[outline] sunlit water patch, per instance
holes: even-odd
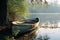
[[[49,28],[44,29],[46,28],[39,28],[38,31],[37,35],[36,40],[41,39],[41,35],[42,37],[46,36],[50,39],[48,40],[60,40],[60,28],[51,29]]]

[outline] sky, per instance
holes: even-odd
[[[33,7],[29,7],[29,12],[32,13],[60,13],[60,0],[47,0],[48,4],[47,8],[45,5],[45,7],[43,6],[38,5],[38,6]],[[43,1],[44,3],[44,0]]]

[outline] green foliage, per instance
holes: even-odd
[[[12,32],[13,36],[16,36],[20,31],[18,26],[17,26],[15,27],[14,27]]]
[[[9,40],[9,36],[5,36],[5,39],[3,40]]]
[[[16,36],[19,32],[19,30],[14,30],[12,34],[14,35],[12,36]]]
[[[28,13],[28,9],[27,5],[26,0],[8,0],[8,1],[7,5],[9,6],[7,6],[8,12],[8,13],[10,16],[15,14],[15,17],[17,13],[18,16],[25,17],[26,17]]]
[[[1,40],[15,40],[14,37],[12,37],[10,38],[9,36],[5,35],[4,34]]]
[[[48,6],[48,4],[47,0],[44,0],[44,3],[43,0],[31,0],[31,4],[34,6],[35,5],[41,5],[39,6],[45,5],[43,6]]]
[[[10,39],[9,36],[5,35],[2,35],[2,40],[9,40]]]

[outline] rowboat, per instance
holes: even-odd
[[[23,22],[14,21],[13,24],[13,28],[12,26],[13,31],[18,30],[18,32],[15,37],[20,36],[33,30],[37,28],[39,24],[39,19],[37,18],[33,18],[35,19],[28,19]],[[16,22],[16,23],[15,24],[15,22]]]

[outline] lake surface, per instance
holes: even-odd
[[[29,13],[29,17],[27,18],[37,18],[38,17],[40,21],[40,23],[48,22],[48,21],[52,23],[54,23],[52,22],[56,23],[60,21],[60,17],[59,19],[60,15],[60,13]]]
[[[44,40],[44,38],[47,38],[47,40],[60,40],[60,28],[56,28],[50,29],[52,28],[40,28],[40,25],[38,31],[36,38],[33,40]],[[48,21],[52,23],[53,21],[55,23],[60,22],[60,17],[59,19],[60,15],[59,13],[55,14],[57,13],[53,14],[55,13],[46,13],[48,14],[40,13],[30,13],[29,16],[30,14],[29,18],[34,18],[38,17],[40,19],[40,23],[47,22]]]
[[[48,40],[60,40],[60,28],[53,29],[47,28],[48,29],[43,28],[39,28],[38,30],[38,34],[37,35],[36,40],[40,40],[42,35],[42,38],[46,36],[50,39]]]
[[[33,7],[31,6],[29,6],[29,14],[28,18],[33,18],[31,19],[36,18],[38,17],[40,22],[40,25],[43,23],[48,23],[46,22],[55,23],[53,24],[60,22],[60,1],[58,0],[47,0],[49,4],[50,5],[46,6],[37,5]],[[60,28],[52,28],[54,29],[48,28],[40,28],[40,26],[39,27],[38,32],[36,38],[33,40],[60,40]]]

